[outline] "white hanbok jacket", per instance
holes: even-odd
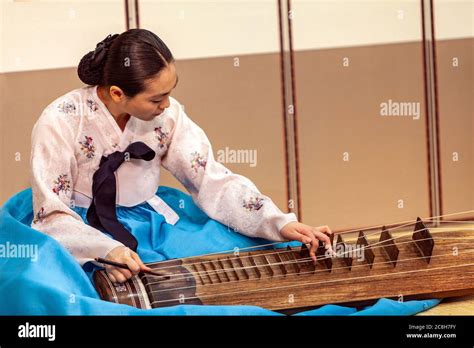
[[[88,86],[73,90],[60,97],[47,106],[34,126],[32,133],[32,148],[30,162],[30,177],[33,195],[34,218],[31,227],[49,235],[61,243],[82,264],[97,257],[104,257],[114,248],[122,244],[100,231],[86,224],[72,208],[76,206],[88,208],[91,203],[93,174],[98,169],[101,157],[117,151],[123,151],[131,142],[142,141],[157,153],[152,161],[132,159],[123,163],[115,173],[117,186],[116,205],[129,207],[147,202],[165,218],[167,222],[173,224],[179,219],[178,215],[155,194],[159,186],[161,165],[175,176],[190,193],[195,203],[210,217],[247,236],[260,237],[275,241],[284,241],[279,232],[283,226],[297,219],[294,213],[285,214],[247,178],[232,172],[214,159],[211,145],[204,131],[189,118],[178,101],[170,97],[170,105],[164,113],[150,121],[144,121],[132,116],[129,120],[123,132],[97,94],[97,86]]]

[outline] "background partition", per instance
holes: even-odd
[[[398,1],[305,1],[293,0],[295,73],[297,97],[298,133],[300,153],[301,201],[303,220],[309,224],[327,224],[337,230],[391,223],[413,219],[419,216],[430,216],[426,122],[420,5],[416,2]]]
[[[45,1],[47,0],[27,1],[0,0],[0,157],[0,201],[2,205],[10,197],[17,192],[30,186],[29,179],[29,162],[31,147],[31,132],[34,124],[45,107],[55,99],[71,90],[83,86],[77,76],[76,67],[84,54],[95,48],[96,43],[105,38],[109,33],[122,32],[127,27],[123,0],[90,1],[77,0]]]
[[[437,0],[434,7],[436,42],[435,50],[437,59],[436,69],[437,73],[440,155],[441,203],[442,214],[448,214],[466,211],[474,209],[474,69],[474,1],[441,1]],[[473,212],[457,216],[455,218],[474,218]],[[448,220],[453,218],[448,216]]]
[[[272,198],[282,211],[287,211],[286,172],[283,129],[281,74],[280,70],[278,9],[276,1],[261,0],[255,1],[142,1],[139,5],[141,27],[158,33],[169,46],[176,58],[179,82],[174,95],[185,107],[187,113],[207,134],[213,146],[215,158],[234,172],[250,178],[264,194]],[[183,188],[170,174],[163,170],[162,184]]]
[[[166,42],[176,57],[180,82],[173,96],[183,104],[187,113],[209,136],[216,158],[233,171],[248,177],[284,211],[288,211],[289,191],[300,191],[300,219],[310,225],[329,225],[336,231],[401,221],[431,215],[427,101],[423,51],[422,4],[432,4],[429,0],[385,0],[373,1],[351,0],[172,0],[45,0],[25,1],[1,0],[0,5],[0,128],[1,136],[0,199],[2,204],[15,193],[30,186],[28,179],[31,129],[45,106],[57,97],[82,85],[75,71],[79,60],[109,33],[119,33],[137,26],[154,31]],[[438,128],[441,213],[446,214],[474,209],[473,85],[474,2],[470,0],[434,0],[436,104]],[[162,184],[184,189],[173,177],[163,170]],[[298,146],[297,158],[289,151],[286,136]],[[289,94],[294,100],[294,115],[288,114]],[[284,123],[296,119],[295,135]]]

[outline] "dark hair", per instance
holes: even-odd
[[[121,88],[127,96],[132,97],[141,92],[145,89],[144,81],[152,77],[158,73],[170,63],[174,61],[174,57],[164,42],[155,34],[150,31],[143,29],[131,29],[121,34],[108,35],[105,39],[98,43],[95,50],[88,53],[82,58],[78,66],[78,75],[81,81],[89,85],[97,85],[106,86],[115,85]]]

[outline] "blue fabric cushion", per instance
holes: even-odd
[[[144,310],[101,300],[92,283],[92,275],[96,268],[89,262],[82,268],[66,249],[51,237],[29,227],[33,217],[31,187],[12,196],[0,210],[0,245],[6,248],[10,245],[30,245],[37,246],[38,258],[0,257],[0,315],[282,315],[282,314],[254,306],[208,306],[184,305],[148,310]],[[157,194],[180,215],[180,219],[176,225],[167,224],[162,216],[155,211],[146,203],[133,207],[117,207],[117,218],[133,233],[139,242],[138,253],[144,262],[150,262],[198,255],[267,243],[264,239],[247,237],[210,218],[195,205],[190,196],[178,190],[163,186],[158,189]],[[327,305],[320,308],[299,313],[294,315],[412,315],[437,305],[440,300],[431,300],[399,302],[381,298],[377,303],[358,311],[354,308],[335,305]],[[86,209],[75,206],[74,210],[87,222]],[[279,245],[300,245],[296,241]]]

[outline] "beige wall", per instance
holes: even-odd
[[[53,100],[64,93],[81,85],[77,77],[75,69],[54,69],[52,70],[42,70],[27,72],[20,72],[0,74],[0,84],[2,92],[2,97],[0,103],[0,129],[2,145],[0,151],[2,167],[0,175],[1,203],[16,192],[30,186],[28,176],[31,145],[31,129],[44,108]]]
[[[84,53],[94,48],[94,44],[109,34],[125,30],[125,8],[123,0],[0,0],[0,72],[7,72],[52,69],[75,66]],[[139,0],[140,25],[159,33],[171,48],[178,59],[197,59],[205,57],[222,57],[251,54],[274,53],[279,51],[278,12],[277,0]],[[294,31],[304,34],[295,37],[294,48],[298,50],[370,45],[416,41],[421,38],[420,11],[420,0],[291,0]],[[436,35],[439,40],[474,37],[473,19],[474,5],[473,0],[435,0]]]
[[[437,0],[434,7],[436,37],[443,39],[436,43],[436,51],[438,78],[438,106],[440,131],[441,207],[444,214],[466,211],[474,209],[474,95],[474,1],[461,1]],[[462,218],[474,217],[472,213],[458,216]]]
[[[0,53],[0,72],[7,72],[52,69],[75,66],[86,51],[94,49],[96,43],[110,33],[125,31],[124,0],[71,0],[51,1],[43,0],[23,1],[1,0],[0,7],[3,28],[0,32],[2,45],[2,49]]]
[[[140,5],[140,26],[158,33],[173,50],[175,57],[179,59],[192,59],[237,56],[279,52],[278,8],[276,0],[190,0],[141,0]]]
[[[439,97],[438,102],[440,133],[440,153],[441,175],[442,209],[444,214],[466,211],[474,209],[474,83],[474,39],[461,39],[459,40],[449,40],[438,42],[436,46],[437,56]],[[458,217],[473,217],[473,213]]]
[[[401,43],[390,45],[298,52],[296,56],[296,77],[301,183],[303,220],[313,225],[328,224],[338,229],[348,229],[354,226],[369,226],[413,219],[419,216],[430,216],[427,155],[424,106],[422,52],[420,43]],[[381,104],[390,100],[397,102],[415,102],[420,104],[420,118],[381,116]],[[343,57],[349,57],[349,67],[343,65]]]

